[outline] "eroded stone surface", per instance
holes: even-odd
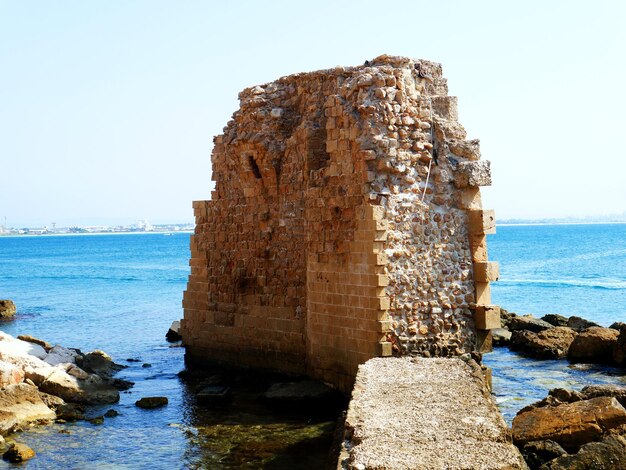
[[[550,439],[560,444],[567,450],[576,450],[579,446],[597,439],[606,431],[626,423],[626,410],[614,397],[599,397],[555,406],[548,406],[522,411],[514,418],[512,426],[515,443],[521,445],[533,441]]]
[[[511,442],[509,431],[493,400],[485,390],[484,381],[469,364],[458,358],[379,358],[370,360],[360,367],[346,420],[347,446],[342,463],[344,469],[439,469],[462,468],[482,469],[527,468],[519,451]]]

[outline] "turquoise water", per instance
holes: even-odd
[[[496,235],[489,236],[488,242],[490,259],[500,262],[500,280],[492,285],[492,303],[519,314],[531,313],[538,317],[551,313],[558,313],[566,316],[577,315],[607,326],[616,321],[626,321],[626,224],[621,224],[592,225],[498,226]],[[517,355],[504,348],[496,348],[494,352],[484,356],[484,363],[493,369],[494,394],[506,419],[510,422],[519,409],[546,396],[549,388],[562,387],[580,390],[584,385],[603,383],[626,385],[626,370],[590,365],[571,365],[566,361],[538,361]]]
[[[77,347],[85,352],[95,349],[105,350],[116,362],[129,366],[117,376],[135,382],[133,389],[122,393],[118,405],[89,409],[89,415],[96,416],[113,407],[121,414],[98,425],[82,422],[40,427],[15,435],[17,439],[30,445],[38,455],[25,466],[35,469],[149,468],[154,469],[201,468],[318,468],[325,459],[334,428],[333,417],[315,415],[308,411],[292,414],[274,412],[258,402],[257,397],[271,384],[262,378],[225,375],[225,383],[231,382],[235,391],[232,406],[216,409],[206,409],[196,404],[193,397],[193,386],[181,381],[176,374],[184,368],[184,349],[165,342],[165,334],[171,322],[182,317],[181,301],[188,273],[189,234],[178,233],[171,236],[160,234],[72,236],[0,237],[0,298],[13,299],[19,309],[15,320],[0,323],[0,329],[15,336],[25,333],[69,347]],[[140,396],[168,396],[169,405],[157,410],[141,410],[133,404]],[[9,465],[0,460],[0,467]]]
[[[18,436],[38,452],[38,456],[27,464],[28,468],[254,468],[320,468],[332,429],[332,421],[316,416],[275,415],[259,407],[253,398],[261,385],[253,378],[240,385],[241,392],[232,409],[210,411],[195,406],[190,388],[175,375],[183,368],[183,349],[169,345],[163,337],[171,322],[182,317],[181,299],[188,273],[189,235],[179,233],[168,237],[161,234],[81,236],[0,237],[0,298],[12,298],[20,311],[15,321],[0,323],[0,329],[14,335],[25,333],[81,350],[104,349],[118,362],[129,366],[118,375],[137,384],[114,407],[121,415],[98,426],[83,422],[37,428]],[[573,225],[569,226],[502,226],[489,240],[490,258],[501,262],[501,281],[492,285],[493,302],[518,313],[580,315],[605,325],[626,318],[626,225]],[[569,367],[566,361],[536,362],[500,349],[484,358],[494,370],[494,391],[508,420],[522,406],[543,397],[548,389],[557,386],[579,388],[588,383],[626,383],[622,370],[585,366]],[[150,411],[136,409],[134,402],[144,395],[166,395],[171,403],[163,409]],[[91,415],[100,414],[108,408],[90,410]]]

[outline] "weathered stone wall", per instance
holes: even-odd
[[[197,229],[192,239],[191,274],[183,302],[185,315],[181,328],[189,360],[213,360],[306,373],[348,389],[359,365],[371,357],[395,354],[457,355],[477,347],[488,347],[488,329],[497,325],[498,309],[490,306],[488,282],[497,278],[497,265],[487,262],[485,233],[490,231],[494,216],[481,208],[479,186],[490,183],[489,162],[480,162],[478,142],[466,140],[466,133],[457,121],[456,99],[448,96],[440,65],[425,61],[383,56],[361,66],[290,75],[270,84],[246,89],[240,95],[241,106],[215,143],[212,159],[216,187],[211,200],[194,202]]]

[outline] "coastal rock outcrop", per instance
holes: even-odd
[[[598,324],[577,316],[568,317],[567,326],[579,332],[591,327],[600,327]]]
[[[568,326],[568,318],[564,316],[557,314],[547,314],[542,317],[541,316],[541,320],[545,321],[553,325],[554,326]]]
[[[553,325],[545,321],[536,318],[531,315],[527,315],[525,316],[515,316],[510,318],[508,325],[508,330],[513,331],[526,330],[537,333],[554,327]]]
[[[130,383],[111,377],[122,367],[114,363],[110,357],[100,350],[85,354],[77,349],[66,348],[59,345],[53,347],[44,341],[27,336],[22,336],[25,340],[15,338],[0,331],[0,392],[0,434],[7,434],[27,424],[52,421],[56,418],[55,409],[62,409],[66,402],[91,405],[116,403],[119,399],[119,392],[115,385],[122,385],[127,388]],[[87,370],[80,367],[77,363],[82,364]]]
[[[0,301],[0,318],[9,318],[13,317],[16,313],[16,307],[13,301],[5,299],[1,300]]]
[[[513,420],[512,428],[514,442],[518,445],[522,445],[532,441],[553,440],[569,451],[576,450],[582,445],[600,438],[605,431],[626,424],[626,409],[613,397],[598,397],[587,400],[553,406],[548,406],[521,411]]]
[[[573,341],[569,348],[567,355],[568,359],[573,362],[610,363],[613,361],[613,351],[617,343],[619,332],[613,329],[598,327],[590,327],[579,333]]]
[[[610,435],[598,442],[593,442],[583,445],[579,451],[573,455],[564,455],[548,462],[541,466],[539,470],[558,470],[621,469],[626,468],[626,437],[618,435]]]
[[[53,421],[56,417],[55,412],[48,407],[42,400],[36,387],[25,383],[9,385],[0,390],[0,435],[6,435],[16,430],[33,423],[44,423]]]
[[[571,328],[559,326],[544,330],[537,333],[527,330],[513,331],[509,344],[510,349],[533,357],[547,359],[560,359],[566,357],[570,346],[577,334]]]
[[[613,359],[616,364],[622,366],[626,366],[626,325],[620,325],[619,331],[619,335],[613,349]]]

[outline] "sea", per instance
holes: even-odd
[[[186,468],[321,468],[332,437],[334,420],[304,411],[297,415],[278,414],[259,403],[244,400],[223,409],[209,410],[195,403],[193,389],[177,374],[184,369],[184,348],[164,340],[170,323],[182,317],[181,301],[189,270],[189,233],[150,233],[61,236],[0,237],[0,298],[14,299],[19,311],[13,320],[0,323],[0,329],[12,335],[27,334],[85,352],[97,349],[106,351],[117,362],[127,366],[117,377],[135,382],[134,388],[122,393],[119,404],[88,409],[89,416],[98,416],[113,407],[120,415],[99,425],[83,421],[31,428],[14,437],[35,449],[38,455],[24,465],[28,468],[93,469]],[[626,224],[598,225],[501,225],[488,241],[490,259],[500,262],[500,281],[492,285],[492,301],[511,312],[540,316],[549,313],[581,316],[605,326],[617,321],[626,321]],[[522,357],[501,347],[484,356],[484,363],[493,369],[494,396],[508,422],[520,408],[544,397],[551,387],[581,388],[586,384],[607,383],[626,385],[625,370],[603,366],[571,365],[565,361],[539,361]],[[156,395],[169,397],[169,405],[158,410],[142,410],[133,405],[139,397]]]

